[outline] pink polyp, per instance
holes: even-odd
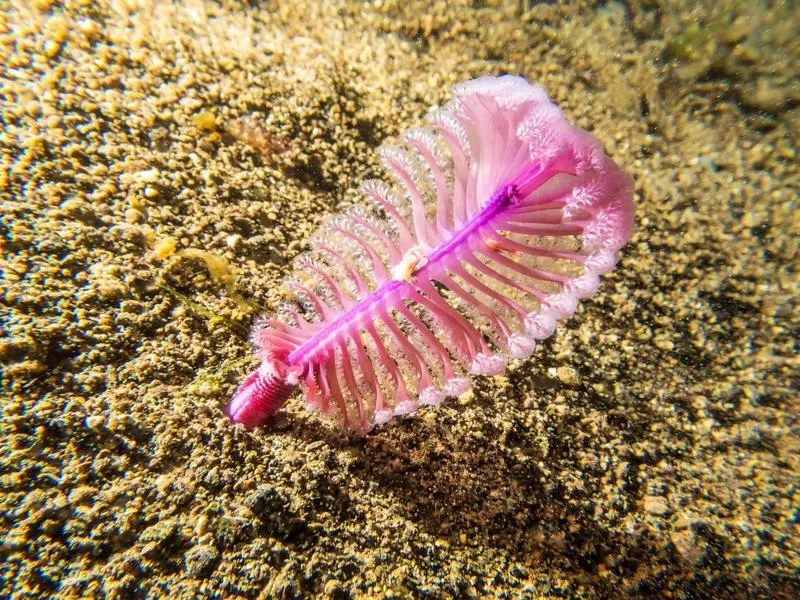
[[[371,363],[365,352],[360,337],[353,340],[357,356],[356,364],[361,368],[365,383],[369,386],[375,399],[375,411],[383,410],[385,403],[382,389],[379,381],[375,373]]]
[[[526,312],[520,304],[505,296],[503,294],[487,285],[464,269],[459,275],[465,282],[484,294],[491,299],[513,312],[522,315]],[[508,329],[504,321],[495,315],[496,320],[504,331]]]
[[[493,255],[489,254],[491,250],[482,253],[500,264],[523,275],[540,280],[557,282],[562,283],[568,279],[566,276],[547,272],[541,269],[526,266],[520,263],[511,260],[496,251]]]
[[[412,234],[411,229],[407,222],[391,202],[385,197],[380,188],[374,185],[370,186],[364,185],[361,192],[370,197],[380,205],[387,214],[391,216],[393,222],[399,233],[400,251],[403,251],[415,245],[414,235]]]
[[[319,409],[321,406],[321,399],[318,393],[318,388],[316,383],[315,374],[313,369],[309,369],[305,376],[306,390],[306,403],[309,408],[315,406]]]
[[[427,366],[418,351],[411,344],[393,319],[388,314],[384,313],[381,316],[384,323],[395,338],[414,368],[417,373],[417,380],[415,384],[418,392],[430,385],[431,379]]]
[[[524,225],[511,222],[507,222],[499,228],[510,232],[533,236],[573,236],[581,234],[583,230],[582,226],[571,224],[556,224],[550,225],[537,223]]]
[[[376,281],[380,283],[384,282],[388,277],[385,266],[376,252],[372,245],[367,242],[362,238],[354,233],[341,228],[333,228],[337,231],[357,244],[370,258]],[[399,261],[399,253],[398,258]]]
[[[361,294],[370,292],[369,287],[360,272],[350,266],[349,265],[346,258],[339,252],[327,245],[323,244],[318,244],[318,248],[322,249],[340,262],[351,281]]]
[[[392,378],[395,386],[396,401],[399,402],[408,399],[409,394],[395,361],[388,356],[383,343],[373,323],[368,323],[365,327],[375,343],[378,352],[379,358],[387,371]]]
[[[426,219],[424,202],[415,180],[410,170],[412,166],[408,164],[413,160],[404,152],[398,150],[385,157],[385,161],[406,190],[411,202],[413,227],[417,244],[432,246],[436,241],[430,237],[429,225]]]
[[[327,378],[327,372],[323,369],[327,366],[323,363],[319,363],[314,366],[314,371],[316,374],[316,379],[319,385],[321,398],[320,405],[320,410],[323,414],[327,414],[329,410],[329,401],[331,394]]]
[[[335,318],[336,313],[314,292],[307,287],[293,280],[289,280],[285,283],[287,287],[298,291],[306,297],[313,305],[315,309],[326,321]]]
[[[467,219],[467,215],[466,206],[464,200],[465,194],[463,188],[463,184],[466,179],[469,171],[467,158],[457,136],[442,123],[434,121],[431,123],[442,135],[450,150],[453,163],[453,168],[455,176],[454,188],[452,196],[453,200],[452,223],[453,229],[458,229]]]
[[[478,331],[458,312],[454,309],[438,294],[430,283],[421,284],[421,288],[427,295],[422,295],[412,291],[412,298],[425,306],[435,315],[447,323],[450,330],[466,340],[468,347],[467,354],[471,357],[488,349],[486,343]]]
[[[466,301],[479,313],[488,319],[490,323],[499,330],[507,338],[510,334],[510,330],[507,324],[485,304],[479,300],[471,293],[458,284],[448,276],[443,283],[453,292]],[[502,346],[506,343],[504,339],[492,340],[497,346]],[[464,278],[464,273],[459,273],[459,277]]]
[[[340,412],[340,417],[342,422],[342,426],[346,429],[350,427],[351,423],[347,407],[343,393],[338,380],[337,365],[335,358],[327,363],[327,373],[326,377],[330,390],[330,395],[336,403]],[[330,353],[335,356],[336,349],[334,347]]]
[[[321,277],[325,281],[328,286],[328,288],[337,302],[346,309],[350,308],[354,302],[344,291],[339,283],[335,281],[332,276],[318,266],[313,264],[307,266],[308,269]]]
[[[450,211],[449,198],[445,175],[434,154],[432,144],[430,147],[418,137],[411,136],[407,136],[408,142],[415,148],[429,168],[435,184],[436,198],[436,207],[437,231],[440,236],[445,235],[448,231],[448,227]]]
[[[420,334],[431,349],[435,351],[441,362],[445,380],[453,376],[452,365],[446,350],[431,332],[428,328],[412,311],[406,307],[401,305],[398,309],[403,315]]]
[[[472,255],[465,258],[469,263],[484,274],[496,280],[526,293],[534,297],[541,299],[546,295],[543,291],[526,283],[514,280],[493,269]],[[497,260],[499,254],[493,250],[487,248],[480,252],[490,258]],[[500,258],[505,260],[505,256]]]
[[[361,429],[366,429],[367,423],[364,407],[360,392],[353,373],[352,365],[349,350],[346,342],[340,339],[339,346],[342,355],[339,361],[342,366],[345,380],[345,384],[349,390],[356,407],[357,418]]]

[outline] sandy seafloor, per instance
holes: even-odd
[[[793,2],[663,3],[656,0],[624,3],[424,2],[319,3],[101,0],[0,2],[2,258],[2,430],[0,434],[0,595],[5,597],[520,598],[559,597],[800,598],[800,446],[798,362],[798,8]],[[304,410],[298,396],[268,425],[252,432],[231,425],[221,410],[240,377],[255,365],[246,335],[254,317],[281,300],[280,280],[321,219],[356,197],[346,190],[379,171],[375,149],[448,99],[451,84],[480,74],[515,72],[543,85],[571,120],[593,132],[636,182],[637,230],[618,267],[570,321],[504,377],[479,379],[473,393],[359,438],[346,437]]]

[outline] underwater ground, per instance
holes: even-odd
[[[15,0],[0,3],[0,176],[2,248],[2,420],[0,424],[0,586],[10,598],[144,597],[307,598],[524,598],[555,597],[800,598],[800,409],[798,281],[800,100],[798,10],[794,2],[436,2],[414,0],[324,3],[100,0]],[[281,300],[280,280],[321,219],[357,197],[348,189],[379,172],[376,148],[448,99],[453,83],[485,73],[515,72],[543,85],[572,121],[593,132],[636,183],[637,232],[599,291],[527,361],[514,364],[506,377],[478,379],[474,393],[358,438],[344,436],[292,400],[271,424],[251,432],[233,426],[221,411],[239,379],[255,365],[247,337],[252,320]]]

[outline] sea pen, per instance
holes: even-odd
[[[283,282],[293,295],[276,315],[258,322],[252,336],[262,365],[237,388],[225,410],[232,420],[249,428],[259,425],[283,405],[297,386],[304,388],[306,406],[336,418],[344,428],[363,430],[468,390],[471,375],[501,374],[510,358],[529,358],[537,342],[553,334],[557,322],[574,313],[578,300],[596,291],[600,275],[615,267],[618,251],[630,237],[635,213],[631,180],[612,162],[592,135],[569,124],[542,88],[516,76],[483,77],[456,85],[453,100],[427,117],[431,127],[407,129],[402,146],[383,146],[380,153],[391,183],[371,179],[360,186],[369,207],[352,206],[322,225],[311,241],[311,250],[296,259],[292,275]]]

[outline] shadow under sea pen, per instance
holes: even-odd
[[[370,206],[349,208],[325,222],[311,240],[311,250],[296,259],[292,276],[283,281],[293,296],[273,317],[261,320],[252,335],[262,365],[245,379],[233,395],[225,411],[232,420],[251,428],[262,423],[284,404],[297,386],[304,389],[306,406],[337,419],[344,428],[366,431],[393,418],[466,392],[472,375],[502,374],[509,358],[529,358],[537,342],[553,334],[557,322],[574,314],[578,300],[597,291],[600,275],[615,267],[618,251],[630,239],[635,213],[630,178],[613,163],[593,136],[569,124],[541,87],[514,76],[483,77],[456,85],[453,100],[427,117],[431,127],[406,130],[403,147],[383,146],[380,153],[392,184],[377,180],[365,181],[360,188]]]

